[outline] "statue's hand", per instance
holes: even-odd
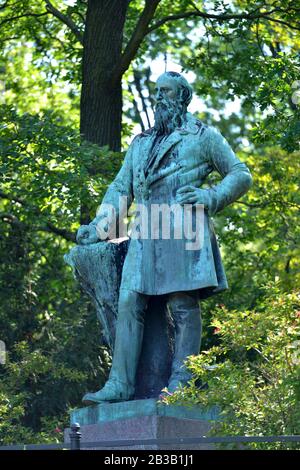
[[[97,226],[89,224],[91,225],[82,225],[78,230],[76,238],[78,244],[82,245],[86,245],[98,242],[99,240],[96,229],[96,227]]]
[[[204,189],[200,189],[190,185],[183,187],[178,190],[176,195],[176,199],[178,203],[183,205],[186,204],[203,204],[205,209],[210,209],[210,199],[208,191]]]

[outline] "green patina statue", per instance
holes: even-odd
[[[206,125],[186,111],[192,97],[192,88],[183,76],[175,72],[166,72],[158,78],[156,88],[155,127],[136,136],[131,143],[120,171],[108,189],[95,218],[89,225],[80,226],[77,236],[78,245],[85,246],[119,236],[121,230],[116,228],[116,220],[120,224],[133,202],[138,209],[133,220],[129,246],[123,267],[121,284],[119,292],[118,309],[112,366],[108,380],[103,388],[95,393],[87,393],[82,400],[86,403],[129,400],[134,396],[137,367],[142,347],[145,315],[150,299],[154,296],[167,296],[167,302],[175,327],[175,345],[170,378],[168,382],[168,391],[173,392],[181,385],[186,385],[192,376],[183,364],[187,356],[198,354],[200,350],[201,332],[201,320],[199,300],[215,294],[228,287],[215,234],[210,216],[214,215],[246,193],[253,181],[247,166],[238,159],[223,136],[215,129]],[[183,236],[174,235],[174,229],[185,224],[174,215],[168,219],[173,232],[165,235],[154,217],[149,215],[153,209],[160,207],[163,219],[179,206],[188,208],[189,220],[196,231],[186,229]],[[217,184],[204,190],[203,186],[209,174],[216,170],[223,179]],[[201,231],[199,243],[194,242]],[[148,230],[145,237],[145,226]]]

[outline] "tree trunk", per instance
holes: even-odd
[[[84,47],[82,73],[83,73],[81,99],[81,119],[80,130],[84,139],[101,146],[108,145],[111,150],[119,151],[121,147],[122,94],[121,80],[111,86],[112,71],[120,59],[122,49],[123,31],[128,4],[128,0],[89,0],[88,5],[84,38]]]

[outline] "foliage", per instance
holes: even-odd
[[[214,223],[223,255],[230,290],[218,296],[217,303],[226,305],[230,309],[242,308],[251,309],[255,307],[266,294],[266,285],[274,280],[279,281],[287,293],[300,283],[299,248],[299,226],[298,222],[300,205],[299,194],[299,151],[290,154],[278,147],[271,146],[254,152],[249,148],[244,148],[244,152],[239,152],[239,157],[246,162],[250,169],[254,178],[254,185],[243,199],[228,207],[214,219]],[[204,325],[203,332],[203,348],[206,349],[216,343],[216,338],[212,333],[210,322],[215,306],[216,300],[212,298],[202,303],[202,308]]]
[[[245,198],[241,201],[226,209],[215,222],[224,250],[224,255],[226,259],[229,281],[232,287],[230,295],[226,299],[229,305],[255,305],[256,300],[264,293],[264,285],[270,280],[278,279],[282,281],[286,289],[290,289],[294,286],[299,284],[299,228],[298,219],[300,204],[298,186],[299,164],[299,151],[290,154],[277,147],[273,146],[254,153],[250,151],[246,160],[255,178],[255,183]]]
[[[277,3],[239,0],[211,2],[183,0],[161,0],[143,35],[136,55],[131,51],[130,66],[123,76],[123,141],[127,141],[136,125],[148,127],[146,115],[151,115],[153,85],[150,70],[153,60],[163,56],[181,64],[184,71],[195,73],[194,89],[206,109],[197,115],[205,122],[217,126],[252,171],[255,184],[244,198],[218,215],[214,221],[221,246],[230,290],[215,298],[202,302],[204,324],[203,353],[189,362],[196,376],[209,383],[208,393],[199,390],[194,386],[171,397],[170,401],[220,403],[225,419],[218,431],[227,434],[299,433],[299,366],[294,348],[299,334],[299,298],[296,290],[299,286],[299,100],[294,100],[299,88],[299,0]],[[81,74],[87,1],[3,0],[0,4],[0,176],[0,339],[7,343],[8,363],[0,366],[0,444],[27,442],[51,442],[62,438],[61,430],[67,423],[67,410],[79,404],[84,391],[98,389],[107,374],[110,358],[101,343],[100,330],[95,328],[95,313],[87,298],[80,293],[62,256],[72,246],[78,226],[89,221],[121,163],[122,154],[83,141],[79,135]],[[132,0],[129,4],[123,34],[123,52],[128,45],[147,2]],[[49,9],[49,4],[61,12],[63,20]],[[264,13],[275,8],[269,20]],[[143,110],[143,124],[139,116],[138,108]],[[255,18],[248,16],[253,11],[260,14]]]
[[[224,306],[215,309],[211,324],[215,328],[214,332],[220,339],[220,343],[197,356],[189,358],[187,363],[195,378],[190,386],[182,389],[164,400],[168,403],[200,404],[206,406],[219,406],[221,419],[213,431],[214,435],[287,435],[300,434],[300,364],[299,345],[300,323],[300,290],[294,290],[289,293],[283,292],[277,283],[266,286],[267,292],[254,310],[234,309],[229,310]],[[257,443],[250,445],[250,448],[259,449],[299,448],[299,444]],[[208,385],[208,389],[199,390],[195,382],[200,379]]]
[[[95,145],[81,141],[78,132],[71,127],[61,125],[60,118],[50,110],[40,116],[27,113],[18,115],[13,108],[2,106],[1,111],[1,140],[0,144],[1,156],[1,172],[3,180],[3,192],[7,191],[9,195],[7,205],[15,201],[13,215],[17,217],[25,211],[27,216],[33,218],[39,216],[38,221],[41,226],[48,221],[54,224],[58,222],[60,227],[72,230],[76,228],[71,224],[78,223],[80,204],[90,203],[95,211],[99,200],[111,179],[115,174],[120,165],[121,154],[109,152],[107,148],[100,149]]]
[[[62,434],[52,432],[57,427],[62,429],[62,423],[66,424],[66,409],[79,403],[86,389],[98,388],[106,375],[109,359],[106,349],[101,344],[100,328],[95,328],[95,313],[89,302],[78,289],[62,257],[70,247],[80,218],[80,201],[87,199],[94,212],[106,187],[120,165],[120,155],[80,141],[78,134],[69,127],[62,126],[50,111],[42,116],[27,114],[18,115],[11,107],[2,107],[1,112],[0,170],[2,178],[0,211],[1,245],[0,322],[1,340],[5,342],[9,352],[8,363],[0,368],[1,382],[1,443],[42,441]],[[57,423],[51,428],[46,428],[50,423]],[[100,169],[102,177],[95,177]]]

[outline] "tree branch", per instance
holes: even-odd
[[[212,19],[218,21],[226,21],[234,19],[243,19],[251,21],[257,19],[267,19],[267,20],[285,24],[287,26],[293,29],[300,29],[299,27],[290,24],[282,21],[275,18],[269,17],[273,13],[286,13],[290,9],[284,10],[280,8],[273,8],[275,9],[265,12],[257,13],[257,9],[249,13],[231,14],[216,14],[206,13],[199,10],[195,10],[168,16],[162,18],[158,21],[148,28],[147,34],[157,29],[164,24],[168,22],[180,19],[200,17],[206,19]],[[289,8],[292,10],[295,10],[293,8]]]
[[[155,101],[151,92],[151,81],[150,83],[151,70],[150,66],[146,68],[145,86],[147,87],[148,93],[148,99],[150,102],[150,104],[152,108],[153,110],[155,106]]]
[[[40,13],[41,14],[36,13],[32,13],[28,12],[29,13],[23,13],[23,14],[12,17],[6,18],[1,21],[0,26],[0,27],[6,23],[8,23],[15,20],[25,17],[39,17],[43,16],[48,15],[48,12]]]
[[[55,226],[50,222],[49,222],[43,227],[37,227],[36,230],[39,231],[50,232],[60,236],[69,241],[75,242],[76,240],[76,234],[65,229],[61,229]]]
[[[137,103],[135,99],[133,90],[130,84],[128,85],[128,89],[132,96],[133,102],[133,106],[134,110],[135,118],[139,123],[141,127],[142,132],[146,131],[145,130],[145,126],[142,119],[140,111],[139,111]]]
[[[78,11],[74,11],[74,14],[78,15],[81,19],[84,24],[86,20],[87,19],[83,16],[85,15],[83,15],[79,12]]]
[[[8,223],[12,225],[16,225],[22,227],[23,227],[24,224],[22,222],[21,223],[17,217],[10,213],[3,212],[1,213],[0,214],[0,219],[4,220],[3,221]]]
[[[300,209],[300,206],[297,204],[292,202],[275,199],[271,199],[260,203],[248,203],[244,201],[237,200],[235,203],[241,204],[246,206],[250,208],[262,208],[267,206],[271,204],[277,204],[290,207],[295,207],[299,209]]]
[[[120,58],[119,62],[115,68],[112,74],[111,83],[112,88],[121,79],[123,75],[130,65],[131,62],[135,56],[144,38],[147,34],[149,29],[148,26],[154,16],[156,10],[161,0],[146,0],[144,9],[138,21],[131,37]]]
[[[268,16],[265,16],[264,18],[270,21],[276,22],[277,23],[282,24],[292,29],[294,29],[300,31],[300,26],[291,25],[291,24],[279,19],[275,19]]]
[[[0,43],[5,43],[3,42],[10,41],[20,39],[20,36],[11,36],[13,37],[8,37],[0,38]]]
[[[83,36],[73,20],[53,6],[50,0],[45,0],[46,6],[47,11],[50,13],[58,19],[63,23],[69,27],[76,37],[78,41],[82,44],[83,44]]]
[[[10,2],[9,4],[10,0],[6,0],[6,2],[2,5],[0,6],[0,10],[3,10],[8,7],[12,8],[13,7],[19,3],[19,1],[17,1],[11,4]]]
[[[68,241],[76,242],[76,235],[72,232],[65,229],[61,229],[55,226],[51,222],[47,222],[45,227],[38,227],[34,230],[42,231],[51,232],[62,237]],[[28,203],[22,199],[12,195],[0,191],[0,196],[2,199],[6,199],[20,204],[24,207],[29,207]],[[30,208],[36,216],[41,216],[41,212],[36,207]],[[11,216],[10,221],[16,223],[17,219],[14,215],[5,213],[7,220],[9,215]],[[20,220],[18,224],[21,224]]]
[[[141,74],[135,70],[134,70],[133,74],[134,78],[134,84],[137,91],[139,95],[141,102],[143,111],[144,111],[147,120],[148,126],[149,129],[151,126],[149,117],[147,107],[145,100],[145,98],[142,91],[141,82]]]
[[[48,30],[45,24],[43,24],[39,19],[35,20],[41,25],[45,34],[55,42],[56,41],[62,46],[63,50],[67,51],[66,50],[66,46],[64,42],[60,39],[59,38],[52,35]],[[35,35],[35,39],[37,43],[38,39]]]
[[[257,20],[256,25],[256,30],[255,32],[258,46],[263,57],[265,57],[265,54],[263,49],[263,45],[260,38],[259,33],[259,23]]]
[[[8,194],[3,192],[4,191],[0,191],[0,196],[2,199],[6,199],[12,201],[17,202],[23,205],[27,204],[23,200],[19,198]]]
[[[246,207],[253,208],[260,208],[268,206],[271,202],[272,201],[267,201],[260,203],[248,203],[244,201],[236,200],[235,203],[245,205]]]

